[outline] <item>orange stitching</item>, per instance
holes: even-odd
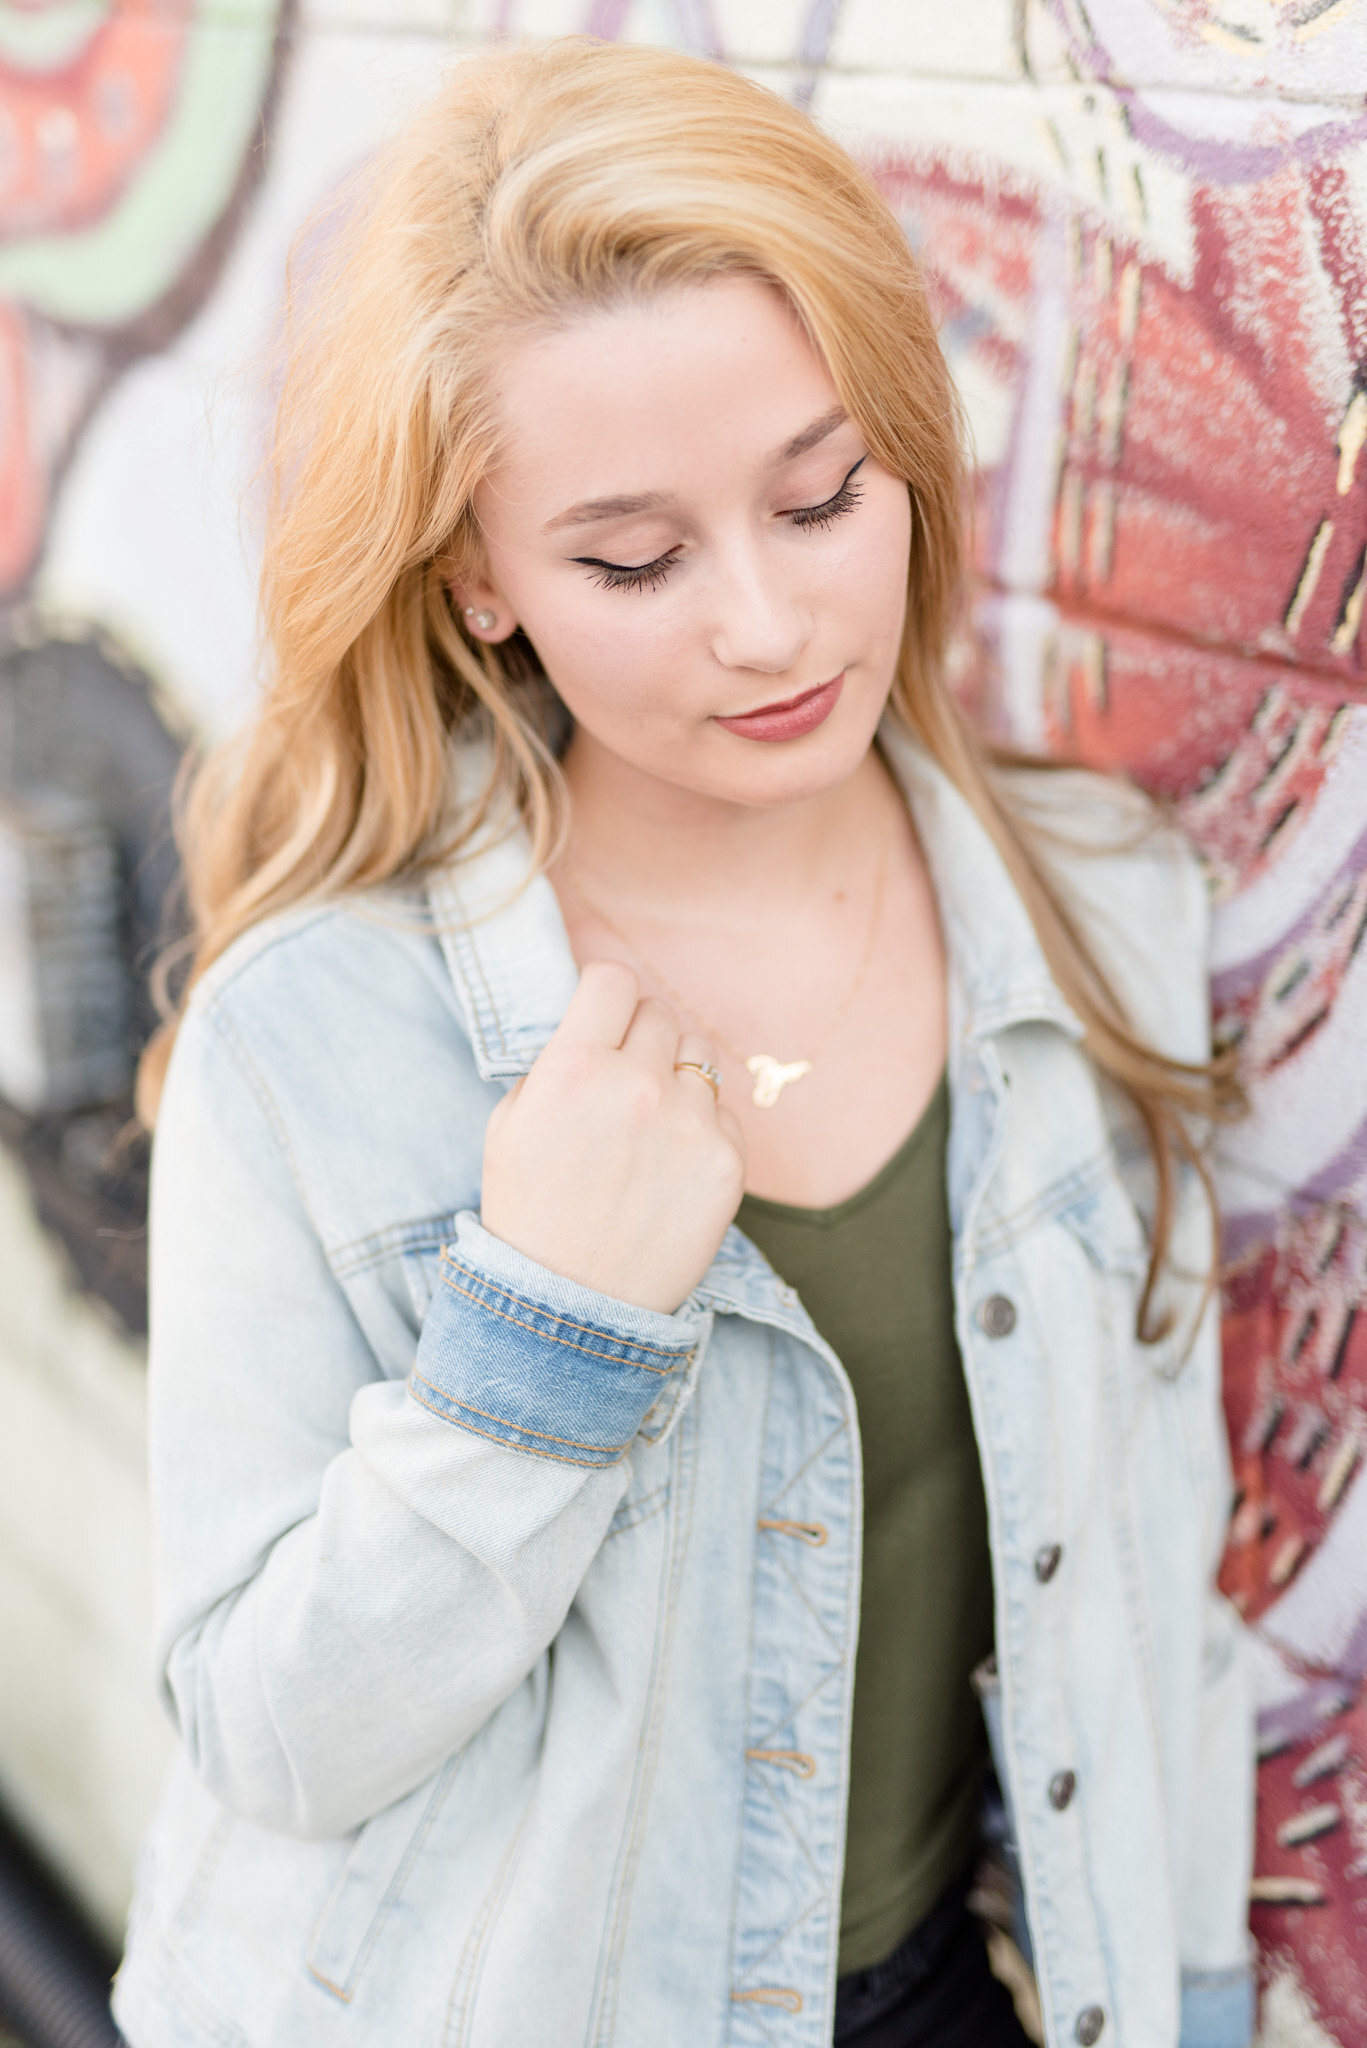
[[[612,1363],[628,1364],[660,1376],[669,1376],[675,1365],[655,1366],[640,1360],[619,1357],[539,1329],[460,1286],[447,1276],[443,1276],[444,1284],[479,1307],[542,1339]],[[678,1354],[676,1362],[681,1364],[691,1357],[691,1353]],[[655,1350],[659,1356],[671,1356],[656,1347],[642,1347]],[[567,1322],[564,1327],[581,1327]],[[632,1340],[622,1340],[624,1344],[630,1344]]]
[[[530,1306],[512,1291],[466,1267],[448,1248],[441,1251],[441,1261],[468,1275],[483,1287],[509,1301]],[[563,1327],[579,1331],[583,1335],[601,1336],[602,1332],[594,1326],[582,1325],[573,1319],[551,1310],[542,1310],[546,1315]],[[668,1347],[651,1345],[637,1340],[624,1338],[619,1341],[639,1349],[650,1351],[662,1357],[676,1356]],[[455,1282],[447,1281],[457,1292],[468,1292],[455,1287]]]
[[[822,1547],[828,1540],[828,1531],[824,1524],[761,1517],[757,1524],[759,1529],[791,1535],[813,1547]]]
[[[504,1447],[592,1469],[607,1469],[598,1458],[578,1459],[562,1457],[557,1453],[538,1450],[534,1445],[514,1443],[492,1431],[481,1430],[475,1424],[464,1421],[464,1404],[452,1401],[449,1405],[461,1411],[461,1426]],[[425,1400],[413,1387],[410,1380],[410,1392],[417,1401],[440,1419],[450,1422],[451,1417],[431,1402]],[[541,1432],[527,1431],[528,1434],[541,1436],[547,1441],[566,1444],[570,1448],[593,1451],[596,1447],[576,1443],[572,1440],[560,1439]],[[608,1464],[618,1462],[628,1447],[624,1444],[617,1447],[601,1447],[611,1455],[607,1459]],[[485,1419],[501,1423],[505,1429],[514,1430],[522,1427],[506,1422],[504,1418],[486,1415]],[[410,1379],[419,1379],[422,1385],[431,1385],[414,1372]],[[469,1413],[484,1413],[471,1409]]]
[[[742,1991],[732,1991],[730,1995],[732,2002],[750,2002],[778,2007],[794,2015],[802,2012],[804,2004],[802,1995],[794,1989],[783,1987],[759,1987],[754,1989]]]
[[[340,2002],[347,2004],[351,2002],[353,1994],[335,1984],[318,1969],[310,1963],[306,1966],[316,1981],[331,1993],[337,1997]]]
[[[749,1760],[766,1762],[792,1771],[802,1779],[810,1779],[816,1772],[816,1760],[807,1753],[791,1750],[769,1749],[748,1749],[745,1754]]]

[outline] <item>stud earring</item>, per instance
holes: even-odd
[[[472,619],[477,630],[488,633],[498,624],[497,613],[482,609],[477,611],[473,606],[466,606],[464,610],[464,617]]]

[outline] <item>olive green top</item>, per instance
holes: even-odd
[[[858,1408],[864,1475],[863,1591],[855,1679],[847,1843],[839,1955],[840,1973],[867,1967],[890,1954],[972,1855],[987,1742],[969,1674],[993,1648],[992,1585],[980,1465],[955,1333],[945,1173],[950,1101],[944,1078],[919,1122],[897,1153],[859,1193],[834,1207],[815,1211],[746,1195],[736,1221],[801,1300],[848,1373]]]

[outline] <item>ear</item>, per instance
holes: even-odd
[[[517,630],[518,622],[509,605],[491,585],[483,581],[460,581],[449,579],[448,587],[464,628],[473,639],[493,644],[506,640]]]

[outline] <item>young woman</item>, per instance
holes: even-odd
[[[1199,1131],[1230,1091],[1209,1060],[1202,881],[1175,837],[1098,779],[986,765],[944,685],[944,649],[961,593],[962,468],[957,407],[906,240],[868,180],[798,113],[738,76],[672,55],[574,42],[464,64],[395,147],[309,275],[282,397],[264,594],[274,676],[251,734],[201,776],[186,838],[199,948],[159,1112],[153,1226],[153,1453],[164,1693],[183,1747],[145,1858],[115,2010],[133,2048],[899,2048],[1023,2039],[965,1903],[990,1763],[973,1673],[988,1694],[1048,2042],[1238,2048],[1249,2039],[1250,1730],[1237,1624],[1211,1588],[1227,1500]]]

